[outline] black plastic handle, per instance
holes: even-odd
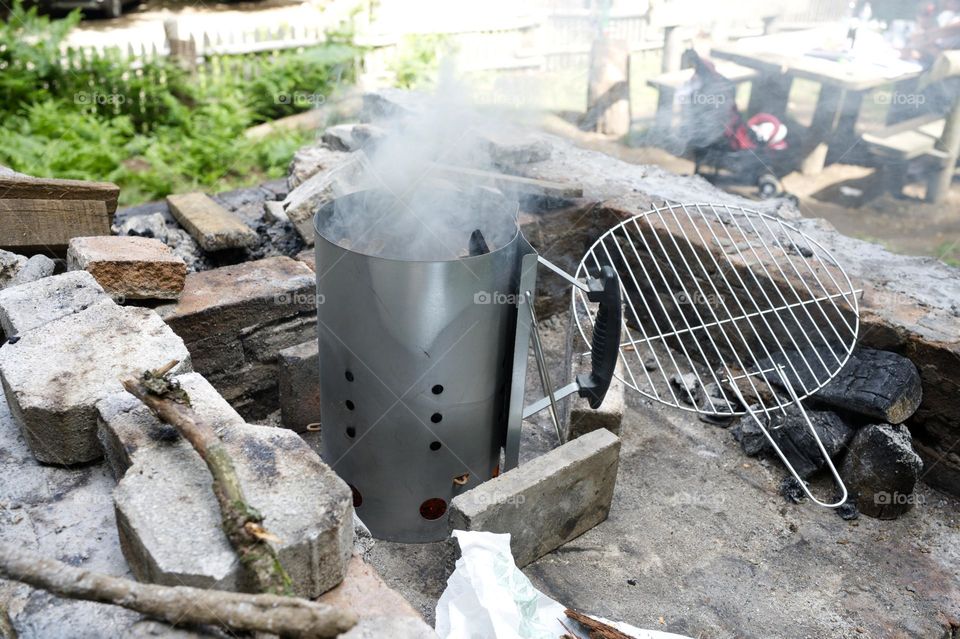
[[[622,317],[622,305],[620,283],[616,271],[610,266],[603,266],[599,278],[586,280],[589,291],[587,296],[590,301],[600,303],[595,319],[591,349],[591,372],[578,375],[579,395],[588,399],[590,407],[594,409],[599,408],[612,381],[619,353]]]

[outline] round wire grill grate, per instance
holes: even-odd
[[[833,256],[819,243],[779,218],[741,207],[709,204],[664,205],[621,222],[602,235],[583,256],[576,277],[596,277],[602,266],[612,265],[620,276],[624,307],[620,354],[623,372],[617,376],[628,386],[653,399],[678,408],[714,415],[780,411],[820,390],[841,370],[855,346],[859,328],[857,292]],[[594,313],[581,289],[573,288],[573,315],[585,343],[589,343]]]

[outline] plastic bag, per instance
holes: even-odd
[[[510,548],[510,535],[481,532],[454,531],[453,536],[459,543],[462,555],[437,604],[436,611],[436,631],[441,639],[557,639],[568,631],[560,622],[565,619],[565,607],[537,590],[525,575],[516,567]],[[617,624],[597,618],[639,639],[689,639],[679,635],[639,629],[625,624]],[[574,622],[566,622],[569,627],[575,627]]]

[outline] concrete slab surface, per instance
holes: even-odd
[[[710,639],[834,639],[896,637],[952,638],[960,624],[960,501],[921,484],[916,507],[899,520],[843,520],[834,513],[808,504],[791,505],[776,493],[785,472],[776,461],[745,457],[728,430],[702,422],[692,413],[655,405],[628,388],[618,480],[609,519],[523,570],[540,590],[573,608],[643,627]],[[445,543],[408,546],[378,542],[364,558],[433,623],[433,609],[453,565],[454,551]],[[544,419],[525,426],[524,444],[548,441],[552,426]],[[548,354],[562,353],[561,323],[546,323],[543,336]],[[814,486],[823,495],[831,488],[823,481]],[[527,387],[538,389],[535,369]]]

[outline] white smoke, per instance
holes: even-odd
[[[442,74],[436,91],[403,113],[375,123],[385,134],[358,153],[356,161],[344,169],[334,189],[336,196],[332,214],[321,218],[319,230],[324,237],[352,250],[390,258],[428,261],[458,259],[468,255],[471,234],[479,229],[491,251],[509,243],[516,233],[516,201],[488,187],[490,180],[477,171],[497,171],[491,153],[490,137],[499,126],[473,109],[465,89],[453,81],[450,71]]]

